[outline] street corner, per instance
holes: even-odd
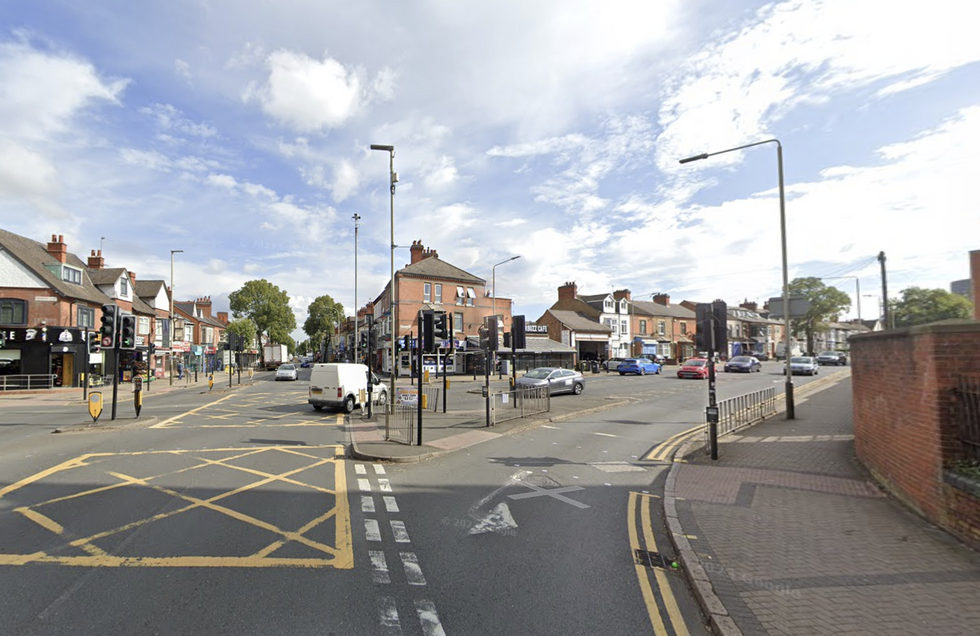
[[[0,515],[0,535],[12,538],[0,547],[0,566],[21,566],[38,563],[90,567],[290,567],[350,569],[353,564],[344,446],[326,445],[83,454],[0,489],[0,509],[12,514]],[[299,505],[281,506],[284,497],[299,501]]]
[[[260,426],[299,427],[344,427],[344,414],[317,412],[304,403],[306,393],[296,392],[297,402],[285,405],[269,404],[272,394],[263,392],[245,392],[233,391],[208,403],[162,420],[154,424],[149,428],[244,428]]]

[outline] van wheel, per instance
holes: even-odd
[[[343,404],[343,409],[346,414],[350,414],[354,412],[355,402],[353,396],[348,396],[345,400]]]
[[[387,400],[387,396],[386,392],[383,392],[378,395],[376,402],[378,406],[383,406],[386,404]]]
[[[314,410],[318,411],[322,411],[324,406],[315,404],[316,405],[313,405]]]

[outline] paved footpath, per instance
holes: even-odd
[[[796,421],[786,421],[782,415],[722,440],[717,461],[713,461],[700,449],[687,455],[687,463],[675,462],[667,481],[665,509],[674,539],[698,595],[720,634],[799,636],[831,634],[977,636],[980,632],[980,556],[880,492],[855,458],[851,410],[851,384],[849,378],[798,403]]]

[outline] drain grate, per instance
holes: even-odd
[[[674,558],[660,554],[658,552],[636,549],[634,552],[635,563],[647,567],[654,567],[669,570],[676,569]]]

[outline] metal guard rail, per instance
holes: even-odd
[[[0,391],[17,390],[52,389],[55,385],[55,381],[57,377],[55,374],[13,374],[11,375],[0,375]]]
[[[777,395],[775,387],[769,387],[761,390],[724,400],[718,402],[719,413],[718,436],[727,435],[758,422],[776,413],[776,401]],[[705,444],[708,445],[708,426],[705,422]]]

